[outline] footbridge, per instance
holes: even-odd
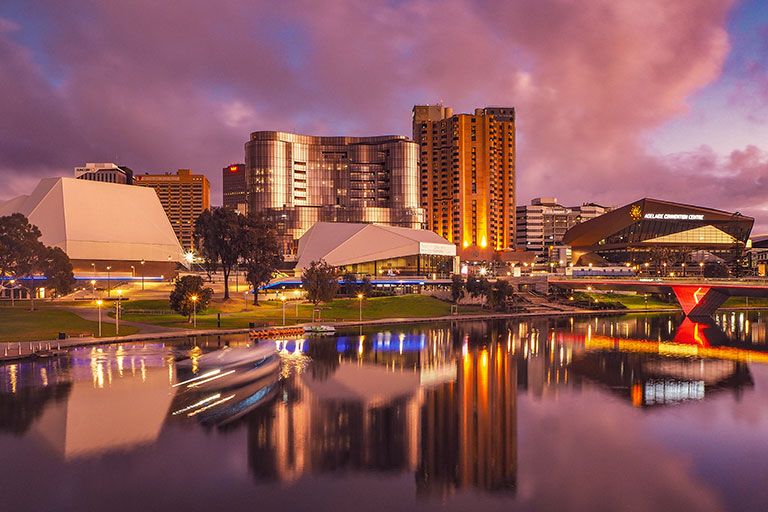
[[[768,284],[733,280],[729,281],[673,279],[621,279],[599,278],[556,278],[549,280],[549,285],[564,289],[628,291],[634,291],[640,293],[667,294],[674,293],[683,311],[687,316],[695,318],[703,318],[710,317],[730,297],[768,297]]]

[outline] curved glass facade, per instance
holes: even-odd
[[[340,222],[365,222],[419,229],[423,221],[423,213],[418,204],[419,182],[418,145],[404,136],[356,137],[318,137],[279,132],[253,132],[245,147],[249,212],[264,212],[276,222],[287,255],[295,254],[298,238],[317,221]]]

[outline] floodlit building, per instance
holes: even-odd
[[[421,205],[425,212],[425,227],[457,245],[462,259],[492,259],[494,251],[507,251],[515,249],[515,110],[511,107],[491,107],[475,109],[474,114],[453,114],[452,109],[441,106],[418,105],[413,108],[413,139],[419,144],[421,176]]]
[[[222,206],[243,215],[248,215],[248,204],[247,182],[245,168],[245,164],[230,164],[222,169],[223,199]]]
[[[423,214],[418,201],[418,147],[414,142],[403,136],[351,137],[318,137],[271,131],[252,132],[249,140],[245,145],[245,169],[247,174],[249,214],[264,213],[275,222],[286,257],[295,257],[300,237],[317,222],[363,222],[409,228],[421,228]]]
[[[563,242],[572,248],[573,261],[577,264],[612,265],[635,265],[648,263],[652,270],[660,264],[670,268],[687,262],[722,261],[730,262],[737,259],[747,244],[754,220],[750,217],[714,209],[646,198],[626,205],[589,221],[578,224],[569,230],[563,238]]]
[[[338,268],[340,272],[373,277],[391,275],[414,276],[414,275],[447,277],[456,271],[457,263],[456,246],[431,231],[358,223],[340,223],[318,222],[307,231],[299,241],[296,271],[298,275],[313,261],[318,261],[322,259],[332,267]]]
[[[135,185],[154,188],[156,192],[180,243],[184,250],[190,252],[194,250],[193,234],[195,221],[204,210],[210,209],[210,185],[208,180],[204,175],[191,173],[190,169],[179,169],[176,174],[167,173],[163,174],[144,174],[135,176]]]
[[[185,262],[183,252],[166,215],[154,191],[140,187],[69,178],[48,178],[42,180],[30,195],[20,196],[0,204],[0,217],[20,212],[42,231],[41,241],[46,245],[59,247],[64,250],[72,261],[76,276],[105,276],[109,266],[112,275],[138,274],[141,268],[149,276],[171,275],[177,264]]]

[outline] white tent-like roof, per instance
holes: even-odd
[[[343,223],[317,222],[300,238],[297,256],[297,269],[307,268],[312,261],[324,260],[333,267],[420,254],[452,256],[456,256],[456,246],[435,233],[430,231],[361,223]]]
[[[73,260],[100,260],[170,262],[185,262],[183,251],[154,189],[134,186],[68,178],[49,178],[41,180],[30,196],[22,196],[0,203],[0,217],[22,212],[42,233],[41,241],[46,245],[60,247]]]

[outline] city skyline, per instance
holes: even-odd
[[[87,161],[113,162],[131,167],[138,174],[186,168],[208,175],[216,204],[222,196],[220,168],[243,160],[243,146],[252,131],[275,130],[326,136],[410,135],[410,112],[414,105],[443,102],[457,113],[469,113],[478,105],[515,107],[518,119],[517,204],[526,204],[535,196],[555,196],[568,205],[591,201],[614,206],[646,197],[705,205],[756,217],[755,234],[768,231],[768,204],[764,203],[768,157],[763,136],[768,119],[767,76],[762,68],[768,57],[768,7],[757,1],[654,1],[645,3],[596,1],[576,4],[561,1],[476,4],[470,1],[389,3],[361,6],[343,1],[319,4],[299,1],[285,3],[280,9],[234,1],[215,6],[194,2],[181,12],[173,6],[115,5],[9,1],[0,6],[0,104],[7,116],[0,126],[0,200],[29,192],[41,177],[71,175],[72,167]]]

